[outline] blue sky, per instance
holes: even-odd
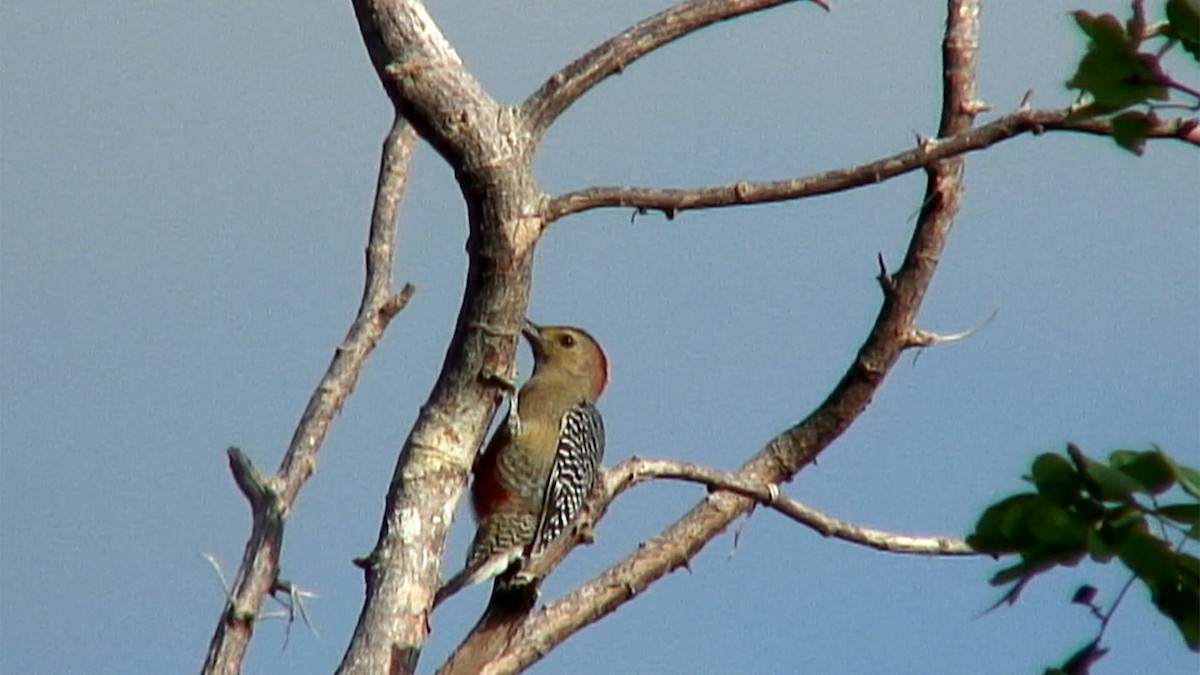
[[[235,568],[248,530],[248,509],[229,478],[222,451],[235,443],[263,467],[276,467],[304,403],[355,312],[378,151],[391,111],[366,58],[349,2],[74,3],[13,1],[3,6],[0,105],[0,397],[0,668],[15,674],[185,672],[198,669],[224,598],[204,552]],[[1154,443],[1195,464],[1200,443],[1200,154],[1180,143],[1154,142],[1140,160],[1094,137],[1050,134],[1007,142],[969,159],[966,200],[920,319],[924,329],[954,333],[999,313],[976,337],[902,360],[858,423],[785,491],[836,516],[895,531],[964,535],[984,505],[1017,488],[1032,456],[1073,441],[1095,454]],[[730,469],[824,398],[864,337],[878,305],[875,254],[898,263],[922,192],[916,174],[862,190],[785,205],[633,218],[627,210],[594,211],[556,223],[539,246],[530,318],[586,326],[608,349],[614,380],[603,401],[611,463],[633,454],[682,458]],[[897,557],[826,540],[761,510],[679,572],[553,653],[534,672],[1035,673],[1090,638],[1093,622],[1067,599],[1077,583],[1092,582],[1109,601],[1125,578],[1086,566],[1033,585],[1018,606],[979,616],[999,595],[985,583],[996,562]],[[535,168],[551,194],[595,184],[680,186],[803,175],[893,154],[936,128],[942,3],[841,3],[830,14],[798,5],[714,27],[641,61],[579,102],[550,133]],[[396,279],[419,287],[411,304],[393,323],[325,445],[286,532],[284,576],[321,594],[309,606],[320,636],[270,620],[260,625],[246,673],[324,673],[338,663],[362,601],[362,575],[349,561],[372,548],[394,458],[439,369],[465,277],[465,213],[449,169],[426,148],[418,156],[401,226]],[[432,15],[494,97],[516,102],[573,56],[666,3],[445,0]],[[1062,87],[1082,46],[1067,11],[1125,11],[1126,2],[1076,2],[991,3],[984,9],[979,96],[1005,112],[1033,88],[1036,106],[1063,106],[1072,98]],[[698,487],[654,483],[623,496],[600,527],[596,545],[577,552],[546,584],[554,596],[618,559],[704,496]],[[1096,673],[1194,673],[1196,661],[1136,587],[1106,636],[1112,652]],[[487,592],[476,588],[439,610],[423,665],[430,669],[479,614]],[[464,512],[452,535],[449,567],[458,565],[471,532]]]

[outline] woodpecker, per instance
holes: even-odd
[[[438,590],[435,605],[467,585],[481,583],[506,572],[519,560],[535,557],[572,524],[595,485],[604,451],[604,424],[595,404],[608,382],[608,359],[595,339],[583,329],[563,326],[540,326],[526,320],[522,332],[533,350],[534,362],[532,376],[514,396],[508,415],[475,463],[471,496],[477,527],[464,569]]]

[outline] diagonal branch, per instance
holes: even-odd
[[[745,182],[694,188],[665,189],[638,187],[598,186],[571,192],[549,199],[544,210],[545,223],[549,223],[571,214],[599,208],[620,207],[662,211],[670,217],[684,210],[758,204],[790,200],[838,192],[876,183],[928,166],[932,163],[988,147],[996,143],[1030,133],[1038,134],[1047,131],[1065,131],[1112,136],[1112,126],[1109,121],[1098,119],[1076,120],[1074,109],[1054,110],[1032,110],[1020,108],[987,124],[919,143],[917,147],[866,164],[833,170],[805,177],[763,182]],[[1146,135],[1151,138],[1172,138],[1200,146],[1200,120],[1192,117],[1156,121]]]
[[[366,254],[364,289],[357,316],[309,400],[277,473],[269,478],[257,471],[243,453],[231,447],[228,458],[236,482],[251,504],[253,524],[240,567],[219,622],[212,637],[202,673],[238,674],[265,598],[278,581],[284,524],[303,485],[314,472],[317,454],[333,420],[354,388],[364,365],[392,318],[405,306],[415,289],[409,284],[397,294],[391,289],[398,207],[403,196],[415,137],[412,128],[397,116],[384,144]]]
[[[861,414],[906,346],[904,336],[915,328],[915,318],[934,273],[959,204],[964,158],[956,157],[929,166],[926,191],[905,259],[896,275],[880,274],[884,299],[872,331],[830,396],[808,417],[772,440],[734,474],[740,479],[768,484],[786,481],[813,460]],[[694,507],[689,513],[605,572],[537,613],[521,630],[510,648],[484,672],[509,674],[530,666],[568,637],[618,608],[660,578],[682,566],[757,502],[730,491],[716,491]],[[938,136],[953,136],[968,128],[978,107],[973,96],[978,33],[979,0],[950,0],[943,50],[943,110]]]
[[[521,105],[532,133],[539,136],[572,104],[609,76],[622,72],[628,65],[655,50],[712,24],[797,1],[793,0],[688,0],[645,19],[599,45],[553,75]],[[828,10],[825,0],[810,0]]]
[[[926,555],[959,556],[981,554],[969,546],[964,540],[956,538],[899,534],[862,526],[832,517],[782,494],[778,484],[758,482],[727,472],[689,462],[632,457],[606,472],[604,500],[610,502],[627,489],[646,481],[660,479],[677,480],[696,483],[742,495],[774,510],[821,535],[887,552]]]

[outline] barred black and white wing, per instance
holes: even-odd
[[[603,420],[598,410],[591,403],[583,403],[570,409],[561,419],[557,450],[549,475],[543,499],[541,515],[530,549],[530,556],[538,555],[570,526],[584,505],[595,484],[603,457],[605,442]]]

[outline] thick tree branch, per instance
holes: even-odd
[[[765,182],[745,182],[694,188],[663,189],[638,187],[598,186],[571,192],[550,199],[546,204],[543,216],[547,224],[570,214],[604,207],[624,207],[661,211],[671,217],[684,210],[758,204],[791,200],[842,191],[880,182],[925,167],[942,160],[986,148],[996,143],[1030,133],[1038,134],[1047,131],[1065,131],[1112,136],[1112,123],[1101,119],[1076,120],[1072,109],[1056,110],[1032,110],[1021,108],[982,126],[964,129],[957,133],[921,142],[915,148],[865,164],[833,170],[805,177]],[[1147,133],[1149,138],[1174,138],[1200,147],[1200,120],[1192,117],[1157,121]]]
[[[540,136],[573,103],[609,76],[622,72],[628,65],[655,50],[712,24],[797,1],[793,0],[688,0],[647,18],[597,46],[552,76],[521,105],[532,132]],[[825,0],[811,0],[815,4],[829,10]]]
[[[610,502],[627,489],[646,481],[661,479],[678,480],[702,484],[712,488],[738,493],[774,510],[821,535],[887,552],[912,554],[953,556],[981,555],[960,538],[906,535],[870,528],[834,518],[781,493],[778,484],[755,482],[727,472],[689,462],[632,457],[606,472],[604,499]]]
[[[400,0],[352,0],[368,54],[385,90],[403,116],[455,167],[465,166],[469,161],[477,161],[481,150],[490,149],[490,140],[498,135],[498,128],[485,117],[495,117],[497,105],[465,67],[460,58],[433,21],[421,2]]]
[[[498,105],[469,73],[418,0],[353,0],[363,38],[378,77],[397,108],[453,168],[467,207],[469,229],[467,281],[453,337],[440,374],[402,448],[388,492],[378,538],[370,555],[361,560],[366,582],[366,598],[356,628],[338,671],[342,675],[413,672],[428,630],[427,613],[439,581],[440,561],[454,509],[466,483],[469,468],[494,415],[504,379],[512,380],[516,346],[529,295],[534,245],[542,230],[537,205],[543,197],[532,179],[532,145],[523,121],[514,109]]]
[[[258,472],[243,453],[231,447],[228,458],[236,482],[251,503],[253,526],[229,598],[213,636],[202,673],[238,674],[265,596],[275,587],[279,574],[279,559],[285,521],[303,485],[315,470],[316,456],[333,420],[353,390],[364,365],[392,318],[404,307],[414,290],[410,284],[395,294],[391,285],[398,207],[403,195],[415,137],[411,127],[398,116],[384,144],[367,248],[364,289],[357,316],[312,395],[297,426],[278,472],[269,478]]]
[[[964,158],[957,157],[929,166],[926,193],[904,262],[895,275],[881,274],[884,299],[874,327],[840,382],[817,410],[795,426],[776,437],[734,474],[740,479],[768,485],[789,480],[840,435],[866,407],[886,375],[907,346],[906,336],[915,330],[916,315],[932,277],[959,204]],[[538,612],[522,627],[511,648],[483,671],[491,673],[514,673],[532,664],[572,634],[617,609],[661,577],[682,566],[757,502],[730,491],[718,491],[708,496],[681,519],[596,578]],[[944,101],[939,137],[957,135],[969,127],[978,106],[974,98],[974,75],[978,30],[978,0],[950,0],[943,50]]]

